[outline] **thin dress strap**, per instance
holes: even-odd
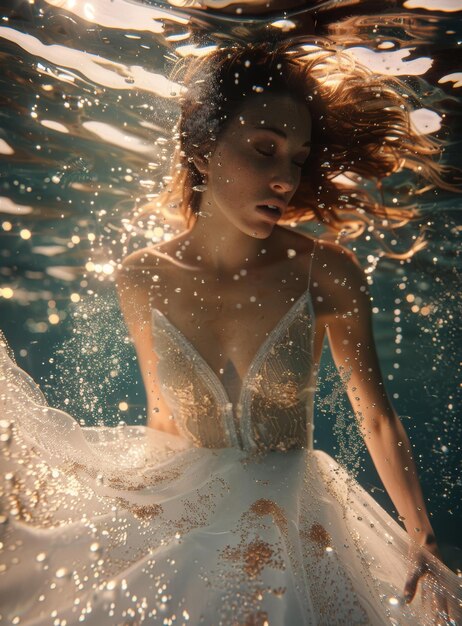
[[[307,290],[309,290],[311,281],[311,276],[313,261],[316,247],[317,241],[315,238],[313,241],[313,245],[312,250],[310,255],[311,257],[311,261],[310,261],[308,277]]]

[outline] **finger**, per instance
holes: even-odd
[[[416,592],[418,582],[422,574],[421,569],[419,568],[413,572],[408,578],[405,584],[404,591],[404,598],[406,603],[410,603],[414,597]]]

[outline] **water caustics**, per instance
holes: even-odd
[[[170,490],[187,466],[195,470],[204,504],[210,497],[218,509],[226,484],[250,480],[244,471],[233,469],[232,459],[218,471],[212,450],[206,458],[184,455],[185,468],[169,457],[178,453],[178,441],[158,442],[166,452],[164,479],[154,468],[150,480],[156,485],[158,502],[145,505],[135,472],[145,461],[145,450],[132,424],[142,423],[144,398],[131,347],[114,296],[113,275],[128,246],[160,242],[175,234],[176,222],[167,223],[155,213],[145,221],[132,221],[133,209],[153,199],[166,184],[181,86],[168,77],[176,59],[190,55],[201,55],[224,43],[293,37],[309,50],[317,38],[327,37],[354,59],[379,73],[401,77],[421,95],[421,106],[412,114],[412,123],[422,133],[434,133],[449,141],[445,161],[461,166],[456,137],[460,126],[460,91],[462,76],[457,54],[461,47],[460,3],[455,0],[357,1],[331,0],[298,4],[266,14],[252,2],[207,1],[129,2],[122,0],[38,0],[29,4],[12,2],[1,10],[0,47],[2,118],[0,133],[0,290],[1,324],[19,364],[39,381],[50,405],[76,416],[82,425],[121,424],[112,439],[94,444],[106,459],[113,453],[114,469],[105,475],[87,444],[82,444],[82,460],[95,470],[89,475],[76,463],[68,468],[69,483],[63,484],[59,476],[46,476],[47,486],[33,486],[36,499],[41,489],[74,490],[75,503],[86,496],[85,483],[96,489],[97,499],[87,503],[97,509],[98,518],[82,542],[98,572],[100,556],[111,550],[123,561],[123,536],[137,533],[144,522],[145,540],[152,546],[168,537],[149,533],[148,521],[159,516],[175,520],[178,545],[200,516],[203,522],[212,509],[206,505],[187,521],[176,518],[175,503],[167,504]],[[398,173],[382,190],[391,203],[402,204],[417,200],[425,217],[405,233],[410,239],[423,228],[430,245],[409,263],[395,261],[379,256],[372,236],[358,243],[356,250],[377,293],[374,303],[377,337],[388,384],[401,415],[412,415],[411,433],[422,456],[422,478],[432,499],[435,527],[440,530],[445,557],[454,570],[462,564],[460,538],[456,530],[462,514],[460,502],[461,425],[455,418],[461,394],[456,321],[458,317],[460,201],[455,195],[441,190],[413,198],[411,183]],[[247,574],[248,594],[259,592],[255,554],[278,570],[278,546],[249,544],[249,554],[227,546],[224,537],[218,575],[225,588],[231,563],[240,562]],[[71,580],[71,572],[38,547],[33,556],[38,574],[51,567],[56,587],[85,583]],[[312,520],[304,529],[315,554],[329,557],[332,537]],[[346,463],[357,464],[357,447],[347,418],[341,419],[339,453]],[[260,506],[250,510],[244,523],[270,515],[285,529],[282,513],[260,497]],[[103,582],[106,604],[127,593],[126,577]],[[344,407],[340,410],[335,388],[318,404],[319,415],[345,415]],[[112,491],[125,492],[118,504],[125,513],[114,525],[104,496]],[[170,600],[158,580],[157,611],[167,616]],[[118,433],[132,432],[131,457],[117,442]],[[0,422],[0,445],[10,444],[10,427]],[[142,606],[142,599],[126,602],[127,619]],[[418,341],[428,361],[416,363],[413,341]],[[125,460],[128,473],[127,484],[118,483],[118,469]],[[272,468],[261,467],[251,479],[264,482],[266,469],[275,480]],[[380,525],[380,515],[368,500],[371,522]],[[391,249],[406,248],[393,233],[388,243]],[[332,380],[327,367],[321,380],[329,392]],[[390,610],[400,610],[399,598],[388,597]],[[279,477],[278,488],[285,490],[289,469]],[[93,538],[96,528],[106,531],[104,543]],[[311,462],[327,468],[328,461],[321,454]],[[205,474],[215,471],[211,489]],[[341,589],[339,597],[348,599],[348,589]],[[289,465],[301,463],[294,454]],[[40,401],[31,390],[31,403]],[[165,572],[176,564],[164,563]]]

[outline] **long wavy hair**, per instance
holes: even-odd
[[[419,133],[411,123],[411,111],[419,106],[417,94],[400,80],[393,77],[378,75],[360,64],[347,52],[336,50],[329,41],[318,38],[302,45],[288,41],[280,43],[237,44],[217,49],[201,57],[183,59],[175,66],[171,78],[184,86],[180,97],[181,113],[175,132],[176,144],[167,188],[158,197],[155,205],[171,212],[179,211],[189,229],[199,216],[203,178],[193,162],[196,156],[211,153],[218,136],[248,98],[258,98],[259,94],[288,94],[308,105],[313,121],[311,153],[302,171],[300,184],[280,224],[289,225],[315,220],[335,232],[356,238],[371,222],[378,230],[402,226],[419,215],[414,205],[386,206],[378,192],[383,179],[400,170],[409,170],[416,174],[415,194],[435,186],[454,189],[454,185],[442,178],[447,168],[437,161],[442,152],[442,141]],[[151,203],[140,213],[153,209]]]

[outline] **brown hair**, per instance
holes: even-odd
[[[434,185],[455,190],[454,186],[441,179],[446,168],[434,160],[442,151],[442,141],[421,134],[412,127],[410,113],[418,104],[417,94],[397,78],[375,74],[355,61],[349,53],[337,51],[330,42],[317,38],[299,45],[290,42],[276,43],[237,44],[217,49],[203,57],[181,60],[174,69],[172,79],[183,84],[186,89],[180,99],[181,113],[176,130],[176,145],[168,187],[157,199],[157,206],[181,211],[188,227],[195,221],[200,206],[202,177],[194,164],[194,156],[212,151],[214,141],[229,120],[237,113],[245,98],[258,97],[258,93],[288,93],[307,104],[313,118],[312,148],[307,162],[302,171],[301,182],[281,223],[288,224],[317,220],[336,232],[358,236],[368,224],[378,221],[377,230],[402,226],[417,216],[415,206],[397,207],[387,206],[377,197],[381,179],[405,168],[414,172],[423,184],[413,190],[415,194]]]

